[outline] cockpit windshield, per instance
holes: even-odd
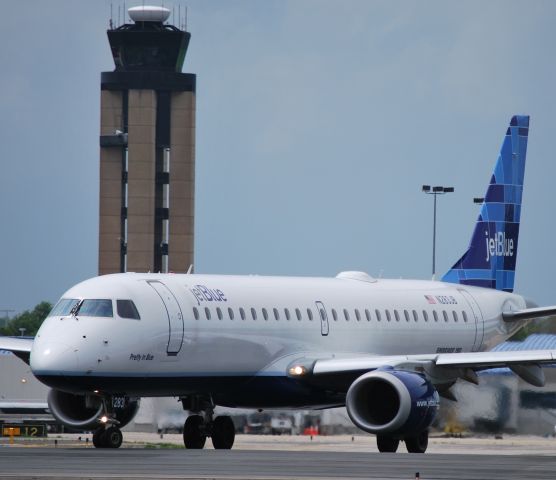
[[[84,299],[75,313],[76,316],[104,317],[113,317],[113,311],[112,300],[108,299]]]
[[[59,301],[51,311],[48,316],[68,316],[74,308],[78,303],[80,299],[73,299],[63,298],[59,300]]]

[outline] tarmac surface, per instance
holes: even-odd
[[[312,441],[307,437],[286,437],[238,436],[235,449],[230,451],[213,450],[209,441],[205,450],[186,450],[177,443],[179,435],[152,435],[126,433],[126,444],[116,450],[94,449],[85,436],[71,436],[51,437],[45,440],[8,443],[3,438],[0,444],[0,479],[116,479],[242,479],[271,480],[288,478],[305,479],[338,479],[342,478],[393,479],[415,479],[418,471],[421,480],[434,479],[552,479],[556,477],[556,440],[533,437],[476,438],[455,439],[431,438],[430,453],[422,455],[402,453],[390,454],[377,454],[373,437],[359,436],[316,437]]]

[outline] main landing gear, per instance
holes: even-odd
[[[214,419],[214,405],[210,398],[200,397],[189,397],[181,399],[184,409],[195,413],[188,417],[184,425],[183,434],[185,449],[202,449],[205,445],[207,437],[211,437],[214,449],[231,449],[235,439],[235,427],[230,416],[218,416]]]
[[[409,453],[425,453],[428,446],[428,430],[425,430],[415,436],[408,436],[403,438],[406,448]],[[400,441],[400,439],[393,437],[382,435],[377,435],[377,445],[379,452],[385,453],[388,452],[393,453],[397,451]]]
[[[93,434],[93,445],[97,448],[118,448],[122,445],[123,437],[121,430],[116,426],[113,425],[108,427],[102,426],[97,429]]]

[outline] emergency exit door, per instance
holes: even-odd
[[[329,326],[328,319],[325,307],[321,301],[315,301],[318,311],[321,327],[321,335],[323,336],[327,336],[329,332]]]

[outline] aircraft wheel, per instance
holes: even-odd
[[[119,448],[123,441],[123,435],[120,429],[114,426],[112,426],[105,430],[104,434],[101,437],[105,448]]]
[[[234,443],[235,437],[235,426],[230,416],[219,416],[214,419],[212,430],[212,442],[215,449],[231,449]]]
[[[104,443],[104,438],[105,428],[101,427],[94,431],[92,440],[95,448],[105,448]]]
[[[404,439],[408,453],[425,453],[428,446],[428,430],[425,430],[418,435],[414,437],[407,437]]]
[[[186,420],[184,427],[183,434],[184,444],[186,449],[201,449],[204,447],[206,440],[206,435],[201,431],[203,426],[204,421],[202,416],[198,415],[190,415]]]
[[[384,453],[393,453],[397,451],[399,444],[399,440],[389,436],[377,435],[377,445],[379,452]]]

